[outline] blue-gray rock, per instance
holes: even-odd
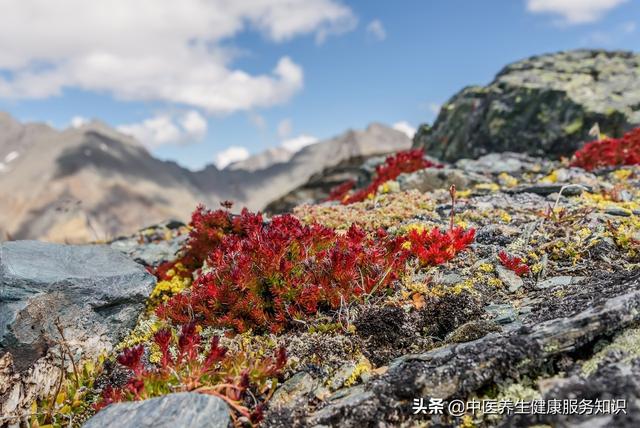
[[[221,399],[217,397],[198,393],[175,393],[142,401],[118,403],[110,405],[95,415],[84,424],[82,428],[103,428],[107,427],[134,428],[225,428],[230,424],[230,414],[227,404]]]
[[[540,289],[550,288],[560,286],[574,285],[578,283],[585,278],[581,276],[556,276],[544,280],[539,282],[535,286],[535,288]]]
[[[491,315],[493,322],[502,325],[511,323],[517,321],[517,313],[515,309],[512,305],[508,304],[491,304],[484,307],[485,311]]]
[[[108,350],[132,328],[155,283],[155,278],[141,266],[106,246],[96,245],[77,246],[63,245],[33,241],[17,241],[0,243],[0,355],[11,352],[15,369],[21,371],[46,354],[47,350],[61,339],[56,324],[62,328],[70,348],[83,354],[95,354],[104,349]]]

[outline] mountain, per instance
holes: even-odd
[[[140,143],[100,122],[93,122],[80,127],[60,131],[43,124],[21,124],[6,113],[0,113],[0,239],[39,239],[62,242],[82,242],[110,239],[171,218],[186,221],[198,202],[215,207],[221,199],[236,201],[236,209],[246,206],[254,210],[261,209],[269,203],[307,182],[312,175],[352,157],[371,156],[408,148],[412,144],[404,134],[380,124],[373,124],[361,131],[349,131],[339,136],[304,148],[283,162],[260,161],[250,165],[221,170],[211,165],[200,171],[193,172],[175,163],[156,159]]]
[[[227,170],[239,170],[254,171],[267,168],[275,164],[287,162],[292,158],[295,153],[283,147],[272,147],[260,153],[255,154],[244,160],[232,163],[225,168]]]

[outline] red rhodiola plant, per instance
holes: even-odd
[[[344,205],[362,201],[371,195],[375,194],[379,186],[389,180],[395,180],[401,173],[407,173],[430,167],[438,167],[440,166],[424,158],[424,152],[418,149],[399,152],[386,158],[385,162],[377,167],[374,179],[368,186],[349,195],[356,183],[351,180],[341,184],[332,189],[330,194],[327,200],[340,200]]]
[[[160,280],[170,280],[166,273],[173,269],[178,262],[185,268],[178,274],[191,276],[192,272],[200,268],[210,252],[219,246],[225,236],[231,234],[241,236],[245,235],[245,229],[255,224],[261,224],[263,220],[260,214],[250,213],[244,208],[240,215],[233,215],[229,210],[232,206],[231,202],[225,201],[220,204],[225,209],[209,210],[200,204],[193,213],[189,224],[190,230],[188,239],[182,251],[181,257],[176,260],[163,263],[151,272]]]
[[[524,263],[524,261],[519,257],[509,255],[503,250],[498,253],[498,257],[502,265],[508,269],[516,273],[519,277],[529,273],[530,270],[528,265]]]
[[[141,400],[174,392],[193,391],[217,396],[227,402],[234,411],[234,420],[239,414],[254,423],[261,419],[263,405],[275,388],[279,376],[286,363],[286,355],[284,349],[280,348],[273,357],[260,357],[244,352],[230,354],[226,348],[219,346],[219,337],[213,337],[206,347],[194,324],[190,323],[182,326],[181,334],[176,339],[170,330],[159,330],[154,337],[154,342],[161,355],[159,365],[144,364],[143,359],[144,349],[142,345],[126,349],[118,356],[117,362],[133,371],[132,375],[125,385],[119,388],[107,387],[103,392],[102,400],[95,406],[98,410],[111,403],[121,401]]]
[[[475,237],[475,229],[466,230],[457,226],[453,226],[448,230],[444,232],[438,228],[434,228],[430,230],[411,230],[407,236],[407,239],[410,244],[410,251],[420,262],[423,266],[435,266],[446,262],[452,259],[460,252],[465,250],[473,241]]]
[[[383,230],[374,238],[368,236],[358,227],[353,224],[346,234],[338,234],[333,230],[317,224],[305,225],[291,215],[276,216],[270,223],[263,223],[258,215],[243,214],[238,218],[242,233],[225,235],[219,244],[211,249],[206,261],[209,270],[195,281],[190,292],[175,296],[157,310],[158,316],[181,324],[193,321],[206,325],[231,328],[239,332],[249,330],[279,332],[294,320],[306,317],[324,309],[337,309],[340,305],[389,288],[404,270],[407,253],[402,247],[404,238],[391,238]]]
[[[635,165],[640,164],[640,128],[636,128],[624,134],[622,138],[608,138],[598,141],[587,142],[582,148],[575,153],[571,165],[590,170],[603,167],[630,165]]]
[[[456,191],[456,186],[452,184],[449,190],[451,201],[451,210],[449,228],[446,232],[442,232],[439,228],[434,228],[430,230],[411,230],[406,238],[408,243],[411,254],[415,256],[423,266],[435,266],[446,262],[450,260],[460,252],[465,250],[473,241],[475,237],[475,229],[466,230],[454,224],[455,217]]]

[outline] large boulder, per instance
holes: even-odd
[[[142,267],[119,252],[102,245],[69,246],[33,241],[0,242],[0,414],[10,415],[24,407],[34,398],[48,393],[58,374],[61,334],[76,359],[97,357],[101,352],[108,351],[133,327],[155,283],[155,278]]]
[[[640,54],[629,52],[594,50],[576,50],[532,57],[506,66],[488,86],[469,86],[455,94],[442,108],[433,126],[422,125],[414,138],[414,147],[424,148],[428,154],[447,161],[454,161],[464,158],[476,158],[488,153],[510,151],[550,157],[569,156],[586,140],[590,139],[589,130],[597,123],[604,134],[617,136],[640,123]]]
[[[112,404],[98,413],[84,424],[83,428],[119,427],[124,428],[190,428],[194,427],[211,428],[227,428],[231,422],[229,409],[226,403],[218,397],[196,393],[175,393],[143,401]]]

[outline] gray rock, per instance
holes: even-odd
[[[531,170],[535,164],[539,164],[543,161],[520,153],[505,152],[503,153],[491,153],[476,159],[461,159],[456,162],[455,166],[468,172],[472,172],[482,174],[488,173],[497,174],[502,173],[515,174],[527,170]]]
[[[55,382],[60,361],[58,356],[60,336],[57,325],[62,329],[69,348],[74,354],[75,359],[96,357],[103,351],[109,351],[134,325],[155,283],[155,278],[141,266],[109,247],[99,245],[71,246],[32,241],[0,242],[0,359],[4,368],[0,373],[1,392],[7,392],[0,395],[0,413],[7,415],[19,413],[22,406],[28,405],[33,398],[48,392]]]
[[[17,241],[0,243],[0,352],[12,352],[17,369],[25,368],[43,355],[47,347],[60,339],[54,322],[58,319],[68,341],[82,345],[98,336],[102,342],[113,343],[121,338],[133,325],[155,283],[155,278],[141,266],[108,247],[99,245],[71,246],[32,241]]]
[[[507,286],[509,292],[513,293],[520,289],[524,283],[522,279],[512,271],[503,267],[504,266],[499,265],[495,268],[499,279]]]
[[[557,286],[562,286],[573,285],[578,283],[585,278],[584,277],[564,276],[558,276],[549,278],[536,284],[536,289],[542,289],[549,288]]]
[[[401,174],[397,179],[401,190],[417,190],[421,192],[429,192],[438,189],[447,189],[454,183],[458,189],[465,189],[475,184],[489,182],[491,181],[478,174],[472,173],[468,173],[462,170],[449,168],[427,168],[411,173]]]
[[[463,89],[444,104],[432,128],[421,127],[414,137],[414,147],[423,148],[428,154],[447,161],[453,161],[464,158],[475,158],[491,152],[509,151],[526,153],[536,156],[570,156],[585,141],[592,139],[587,133],[596,122],[604,134],[616,136],[640,123],[640,87],[637,82],[640,77],[640,53],[594,50],[576,50],[532,57],[506,66],[487,87],[473,86]]]
[[[501,331],[501,329],[495,322],[481,319],[470,321],[462,325],[446,336],[446,341],[452,343],[458,343],[467,342],[479,339],[489,333],[494,332]]]
[[[327,395],[328,391],[322,386],[321,382],[317,380],[306,371],[297,373],[277,388],[268,404],[271,406],[291,406],[295,405],[297,401],[313,394],[317,398]]]
[[[493,322],[497,323],[502,325],[511,323],[517,321],[517,313],[515,309],[509,304],[491,304],[484,308],[486,312],[493,316]]]
[[[624,209],[611,205],[612,206],[607,206],[604,211],[605,213],[606,214],[614,216],[630,217],[632,213],[631,211]]]
[[[585,190],[590,192],[594,189],[583,185],[568,183],[539,183],[534,185],[530,185],[518,186],[512,189],[505,190],[506,193],[514,194],[521,193],[532,193],[544,196],[561,193],[562,196],[576,196],[581,194]]]
[[[465,279],[463,276],[456,273],[449,273],[442,276],[439,282],[443,285],[448,286],[452,286],[456,284],[461,283]]]
[[[175,393],[142,401],[117,403],[107,407],[88,420],[82,427],[87,428],[100,428],[109,427],[132,428],[206,428],[227,428],[231,421],[228,405],[221,399],[214,396],[196,393]]]
[[[121,252],[134,260],[147,266],[156,266],[164,261],[175,259],[177,253],[188,238],[188,234],[180,235],[168,240],[140,244],[135,237],[120,239],[112,242],[110,245],[113,249]]]

